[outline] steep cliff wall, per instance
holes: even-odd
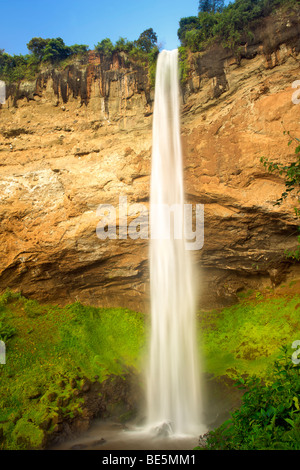
[[[78,300],[96,305],[123,306],[147,310],[148,292],[148,239],[100,240],[96,235],[96,227],[99,221],[96,211],[100,204],[118,205],[120,196],[126,196],[132,213],[128,220],[134,220],[135,202],[148,205],[150,177],[153,93],[149,84],[147,69],[132,63],[122,54],[116,54],[110,62],[90,52],[89,58],[69,64],[63,69],[45,68],[33,82],[9,85],[7,103],[0,108],[1,216],[0,290],[10,287],[40,300],[62,303]],[[300,77],[300,43],[299,18],[286,13],[266,20],[258,28],[252,44],[245,43],[237,56],[217,46],[210,50],[190,57],[191,68],[188,81],[182,91],[182,138],[184,153],[185,182],[188,202],[205,204],[205,241],[203,249],[193,253],[200,274],[199,289],[202,293],[201,306],[209,307],[233,301],[238,290],[265,285],[274,286],[284,279],[300,275],[298,267],[287,261],[283,250],[296,247],[296,221],[293,210],[298,201],[292,199],[279,206],[273,206],[285,186],[279,176],[267,174],[259,161],[261,155],[288,162],[293,158],[293,149],[287,146],[287,140],[283,133],[284,128],[299,136],[299,106],[292,103],[292,83]]]

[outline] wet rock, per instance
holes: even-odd
[[[86,379],[84,379],[83,382],[80,387],[80,390],[85,393],[89,391],[91,387],[91,384],[90,380]]]
[[[63,416],[62,411],[51,417],[50,426],[53,428],[51,433],[47,435],[47,447],[51,448],[52,445],[63,442],[67,439],[72,439],[76,438],[89,429],[94,419],[104,419],[112,417],[117,420],[115,426],[124,429],[124,424],[119,422],[119,417],[126,411],[135,410],[141,401],[141,388],[136,384],[140,384],[140,379],[132,372],[123,377],[115,376],[111,376],[101,383],[97,382],[90,382],[90,386],[88,391],[82,392],[77,389],[74,391],[83,397],[83,403],[79,406],[84,411],[73,410],[73,416]],[[89,446],[95,448],[104,444],[106,439],[102,438],[92,442]],[[49,423],[45,421],[43,427],[48,430]],[[84,377],[84,381],[89,380]],[[119,406],[114,407],[115,403]]]
[[[70,449],[71,450],[82,450],[87,448],[88,446],[84,444],[77,444],[73,445]]]
[[[105,444],[106,442],[107,441],[103,438],[100,439],[95,441],[92,441],[90,444],[91,447],[97,447]]]
[[[206,433],[200,436],[199,437],[199,441],[198,443],[199,447],[205,448],[205,446],[206,446],[209,433]]]
[[[54,402],[57,397],[57,393],[56,392],[52,392],[48,394],[47,397],[48,401],[53,402]]]
[[[172,423],[170,422],[165,422],[155,428],[154,431],[155,435],[158,437],[166,437],[172,434]]]

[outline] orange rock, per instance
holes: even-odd
[[[96,213],[99,204],[118,205],[119,196],[126,196],[129,205],[139,202],[148,206],[151,167],[152,125],[152,95],[145,70],[132,66],[125,68],[123,58],[114,58],[114,68],[90,51],[88,62],[73,65],[72,74],[59,75],[45,69],[37,83],[23,88],[23,93],[16,101],[12,96],[0,110],[0,195],[1,224],[0,229],[0,291],[9,287],[37,300],[65,304],[77,300],[98,306],[120,306],[148,311],[149,287],[148,240],[117,239],[104,241],[97,238],[96,229],[99,219]],[[265,54],[266,39],[263,34],[254,46],[248,45],[239,62],[218,46],[213,53],[193,55],[189,81],[183,90],[182,125],[186,194],[188,203],[205,204],[205,240],[203,250],[193,253],[199,272],[199,290],[202,308],[232,303],[237,292],[244,289],[275,285],[283,279],[299,276],[299,269],[287,261],[283,251],[297,246],[296,221],[293,210],[299,201],[291,198],[279,207],[273,205],[284,189],[284,183],[279,175],[267,173],[259,160],[262,155],[275,161],[290,162],[295,154],[282,130],[287,129],[300,139],[299,118],[300,107],[292,103],[292,82],[300,78],[299,54],[294,45],[300,37],[294,22],[288,34],[283,29],[282,42]],[[73,76],[65,90],[64,104],[60,87],[64,79]],[[78,79],[82,80],[77,95],[73,93]],[[60,111],[63,104],[69,112]]]

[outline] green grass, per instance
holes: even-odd
[[[240,296],[240,302],[230,307],[200,314],[201,334],[199,331],[199,341],[201,346],[205,371],[217,376],[229,376],[235,381],[235,385],[243,390],[242,405],[231,414],[231,418],[216,429],[209,432],[206,437],[205,450],[270,450],[277,449],[300,450],[300,365],[293,362],[291,354],[299,352],[291,348],[293,342],[300,339],[300,306],[299,283],[291,281],[288,285],[283,285],[274,292],[270,288],[260,292],[249,291]]]
[[[202,348],[203,359],[206,371],[218,375],[226,374],[233,377],[237,374],[253,374],[264,377],[278,356],[280,348],[286,345],[290,347],[294,340],[300,339],[300,295],[291,294],[278,297],[273,297],[266,293],[257,292],[255,293],[249,292],[250,297],[246,296],[237,304],[219,311],[200,313],[201,336],[200,341]],[[289,349],[292,356],[293,350]]]
[[[100,382],[112,374],[123,375],[130,369],[139,370],[144,344],[144,315],[125,309],[103,309],[85,306],[77,302],[63,308],[53,305],[42,305],[35,301],[26,299],[19,295],[7,291],[0,299],[0,337],[6,344],[6,364],[0,364],[0,449],[15,449],[42,448],[47,437],[55,428],[60,418],[80,416],[83,399],[77,396],[75,392],[86,378],[92,380],[97,376]]]

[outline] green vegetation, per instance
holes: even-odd
[[[42,63],[54,63],[58,64],[62,61],[70,57],[87,53],[88,49],[88,45],[80,45],[76,44],[71,46],[66,46],[61,38],[45,39],[36,37],[31,39],[27,45],[27,47],[30,52],[29,54],[21,55],[8,55],[4,50],[0,50],[0,78],[8,83],[17,82],[23,79],[34,79]]]
[[[63,307],[42,304],[7,290],[0,298],[0,337],[6,344],[6,364],[0,365],[0,449],[19,449],[42,448],[50,434],[56,431],[61,421],[82,416],[85,401],[79,392],[86,380],[101,382],[112,374],[123,377],[131,370],[139,371],[146,350],[145,315],[124,309],[102,309],[83,305],[79,302]],[[299,316],[300,300],[299,283],[293,282],[274,293],[271,289],[259,292],[241,293],[239,304],[210,312],[199,312],[199,346],[202,350],[204,371],[219,377],[226,376],[236,381],[237,385],[245,389],[242,407],[233,413],[231,420],[209,434],[207,449],[299,448],[299,393],[300,387],[299,368],[291,361],[293,341],[299,340],[300,321]],[[280,352],[284,346],[284,355]]]
[[[251,29],[253,22],[271,14],[277,8],[284,6],[292,6],[298,3],[296,0],[236,0],[225,7],[223,1],[204,0],[200,0],[198,16],[182,18],[179,23],[178,35],[182,46],[186,47],[193,52],[202,51],[210,45],[215,42],[221,43],[225,47],[237,51],[242,40],[249,42],[253,36]]]
[[[299,355],[292,347],[293,342],[299,340],[300,322],[299,312],[300,302],[299,285],[295,281],[286,286],[281,286],[282,294],[276,294],[269,290],[241,294],[239,304],[221,310],[200,314],[201,336],[205,370],[217,376],[226,376],[232,378],[237,386],[244,391],[241,407],[232,413],[231,418],[216,429],[208,433],[205,449],[223,450],[300,449],[300,416],[299,412],[300,388],[300,365],[293,362],[293,354]]]
[[[142,33],[136,41],[128,41],[126,38],[120,37],[118,41],[114,44],[112,42],[108,37],[104,39],[95,46],[95,51],[102,54],[107,55],[112,55],[113,52],[124,52],[128,53],[131,57],[147,57],[147,55],[153,53],[154,50],[157,50],[157,36],[153,29],[149,28]]]
[[[39,62],[35,56],[29,54],[25,55],[16,55],[12,56],[8,54],[3,51],[0,51],[0,79],[8,83],[17,82],[23,79],[27,79],[29,80],[34,78],[38,70]]]
[[[273,372],[269,376],[269,383],[264,383],[255,376],[237,381],[236,385],[245,390],[241,407],[233,413],[231,418],[215,430],[209,433],[205,449],[212,450],[300,450],[300,365],[292,362],[287,348],[282,348],[282,353],[273,364]]]
[[[255,375],[264,379],[273,366],[273,362],[277,359],[280,348],[287,344],[291,345],[293,341],[299,339],[300,323],[299,313],[300,301],[300,295],[293,294],[293,285],[290,286],[290,294],[273,297],[271,293],[263,292],[250,293],[237,304],[218,311],[207,312],[200,314],[201,336],[200,344],[203,344],[203,354],[206,371],[219,376],[226,375],[234,379],[239,375],[246,374]]]
[[[184,47],[180,47],[178,48],[179,54],[179,72],[180,82],[183,84],[187,80],[188,76],[189,65],[188,60],[188,53],[186,48]]]
[[[36,37],[31,39],[27,45],[28,50],[34,55],[37,60],[45,62],[49,61],[50,62],[55,63],[65,59],[70,56],[76,54],[76,55],[85,53],[89,50],[87,45],[80,45],[76,44],[71,46],[66,46],[62,38],[58,38],[46,39]]]
[[[129,370],[139,370],[139,362],[143,354],[144,340],[144,318],[142,314],[122,309],[102,309],[84,306],[78,302],[63,308],[53,305],[42,305],[35,301],[26,299],[17,293],[13,293],[8,290],[0,299],[0,338],[6,342],[6,364],[0,364],[0,449],[18,449],[41,448],[47,438],[56,428],[60,421],[79,416],[83,413],[83,399],[78,391],[86,380],[94,381],[95,376],[100,383],[112,374],[123,377]]]
[[[34,37],[28,42],[27,47],[30,53],[25,55],[9,55],[4,50],[0,50],[0,79],[8,83],[17,82],[24,79],[34,79],[41,65],[48,63],[60,66],[75,56],[84,57],[87,53],[89,49],[89,45],[79,44],[75,44],[67,47],[62,38],[45,39],[38,37]],[[125,52],[128,56],[134,60],[138,60],[140,64],[146,66],[149,64],[149,73],[152,81],[155,74],[155,64],[158,52],[157,39],[157,34],[150,28],[141,33],[137,41],[127,41],[127,39],[120,37],[114,45],[109,38],[105,38],[95,46],[95,51],[106,56],[110,56],[115,52]]]
[[[199,12],[211,12],[213,13],[220,12],[223,10],[224,6],[224,0],[200,0],[199,3]]]

